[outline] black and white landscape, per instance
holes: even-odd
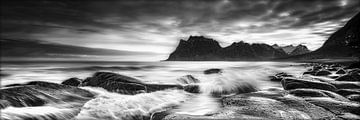
[[[203,120],[235,119],[248,120],[295,120],[356,120],[360,118],[360,1],[356,0],[112,0],[108,1],[94,0],[73,1],[63,0],[5,0],[1,2],[0,77],[0,119],[9,120],[68,120]]]

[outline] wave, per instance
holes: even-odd
[[[131,70],[135,71],[138,70],[151,69],[160,67],[161,66],[147,65],[145,66],[95,66],[79,67],[62,68],[51,68],[46,70],[50,70],[65,71],[95,71],[106,70],[110,71],[125,70]]]
[[[76,117],[76,119],[87,119],[91,120],[91,119],[95,120],[100,119],[123,119],[127,120],[132,119],[142,119],[145,117],[149,117],[151,113],[162,111],[170,108],[175,107],[188,100],[193,98],[194,94],[188,93],[182,90],[171,89],[160,91],[153,92],[149,93],[143,93],[135,95],[125,95],[107,92],[106,90],[100,88],[86,87],[82,88],[88,90],[97,94],[96,98],[89,101],[83,106],[80,112]]]

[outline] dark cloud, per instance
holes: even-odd
[[[128,45],[141,44],[156,45],[168,45],[167,49],[176,44],[178,37],[183,37],[192,34],[202,34],[219,38],[229,39],[231,41],[242,39],[258,42],[262,39],[275,40],[280,38],[260,38],[260,36],[276,36],[278,30],[288,32],[299,30],[303,32],[303,37],[308,38],[324,40],[333,31],[345,23],[343,19],[348,19],[360,11],[360,0],[109,0],[105,1],[101,0],[8,0],[1,3],[1,36],[40,39],[67,44],[87,43],[80,45],[94,47],[101,47],[101,44],[113,44],[117,43],[124,48]],[[317,27],[321,27],[323,22],[327,30],[311,30]],[[312,48],[319,47],[319,43],[315,43]],[[299,36],[287,39],[299,39]],[[322,37],[315,37],[312,35],[317,35]]]

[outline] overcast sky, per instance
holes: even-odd
[[[166,59],[167,55],[173,51],[181,38],[186,38],[191,35],[204,35],[218,40],[222,46],[226,46],[241,40],[251,43],[263,43],[285,45],[291,44],[295,45],[300,44],[306,45],[309,49],[314,50],[320,47],[330,34],[342,26],[353,16],[360,11],[360,0],[111,0],[107,1],[93,0],[78,0],[77,2],[61,1],[28,0],[20,2],[10,2],[10,0],[1,4],[1,37],[8,38],[34,39],[58,43],[88,47],[113,49],[127,51],[146,52],[148,55],[150,51],[160,57],[150,59]]]

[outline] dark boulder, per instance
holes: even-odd
[[[352,94],[345,97],[352,101],[360,102],[360,94]]]
[[[173,113],[170,111],[159,111],[161,112],[156,112],[151,114],[150,119],[151,120],[162,120],[168,115]]]
[[[359,81],[360,83],[360,75],[356,73],[351,73],[344,75],[337,78],[336,81]]]
[[[205,69],[204,74],[211,74],[222,73],[222,69],[214,68],[206,70]]]
[[[343,96],[347,96],[353,94],[360,94],[360,89],[340,89],[336,92],[339,94]]]
[[[161,90],[170,89],[183,89],[183,86],[176,84],[143,84],[146,86],[147,90],[147,92],[152,92]]]
[[[200,89],[199,85],[198,85],[190,84],[192,85],[188,85],[184,86],[184,90],[190,93],[200,93],[201,92]]]
[[[344,69],[340,69],[335,73],[338,74],[346,74],[346,71]]]
[[[3,107],[10,106],[16,107],[37,106],[42,106],[48,103],[52,103],[75,102],[85,102],[93,98],[94,96],[93,94],[85,90],[75,87],[64,85],[53,83],[38,81],[34,81],[23,85],[22,86],[6,88],[4,89],[0,89],[1,103]]]
[[[336,100],[344,101],[348,101],[349,100],[344,97],[336,93],[329,91],[317,89],[292,89],[294,90],[289,90],[289,94],[295,95],[295,96],[307,98],[310,97],[327,97],[332,98]]]
[[[315,76],[326,76],[331,74],[331,72],[327,70],[322,70],[317,72],[316,72]]]
[[[316,71],[307,71],[302,74],[304,75],[308,74],[311,75],[315,75],[316,73]]]
[[[297,78],[288,78],[290,77],[283,79],[281,82],[282,85],[285,90],[295,89],[300,88],[308,88],[319,89],[331,91],[335,92],[337,89],[336,87],[328,83],[324,82],[310,80]]]
[[[93,76],[92,78],[88,78],[88,80],[85,80],[87,86],[96,86],[104,82],[111,81],[126,83],[131,83],[142,84],[144,83],[139,80],[135,78],[123,75],[117,74],[118,73],[104,72],[96,72]]]
[[[68,79],[62,82],[61,84],[66,85],[75,86],[79,86],[81,84],[82,80],[78,78],[72,78]]]
[[[343,81],[331,81],[327,82],[335,86],[336,88],[341,89],[360,89],[360,82]]]
[[[94,74],[93,77],[88,78],[83,81],[82,86],[86,86],[101,87],[107,90],[112,92],[116,92],[122,94],[129,94],[131,95],[139,93],[147,92],[147,89],[144,83],[139,80],[138,79],[127,76],[109,72],[98,72]]]
[[[360,70],[360,62],[356,62],[356,63],[351,64],[347,67],[346,68],[346,69],[350,69],[359,68]]]
[[[140,93],[148,92],[152,92],[160,90],[169,89],[182,89],[184,88],[180,85],[164,84],[146,84],[135,78],[115,73],[107,72],[98,72],[93,75],[93,77],[88,78],[83,81],[82,86],[86,86],[101,87],[107,90],[112,92],[116,92],[122,94],[127,94],[132,95]]]
[[[178,81],[183,84],[188,84],[199,83],[200,81],[200,80],[196,78],[191,75],[187,75],[183,76],[177,79],[177,81]]]
[[[353,117],[352,116],[360,115],[360,104],[350,101],[342,101],[334,99],[327,97],[308,97],[310,98],[305,98],[306,101],[318,106],[325,108],[325,109],[330,111],[341,118],[349,119],[353,119]],[[360,117],[358,116],[354,118],[359,119],[360,119]],[[351,116],[348,116],[349,115]]]
[[[147,91],[147,87],[141,84],[133,83],[126,83],[114,81],[109,81],[107,82],[103,82],[95,86],[96,87],[101,87],[111,92],[116,92],[116,93],[132,95],[140,93],[143,93]]]

